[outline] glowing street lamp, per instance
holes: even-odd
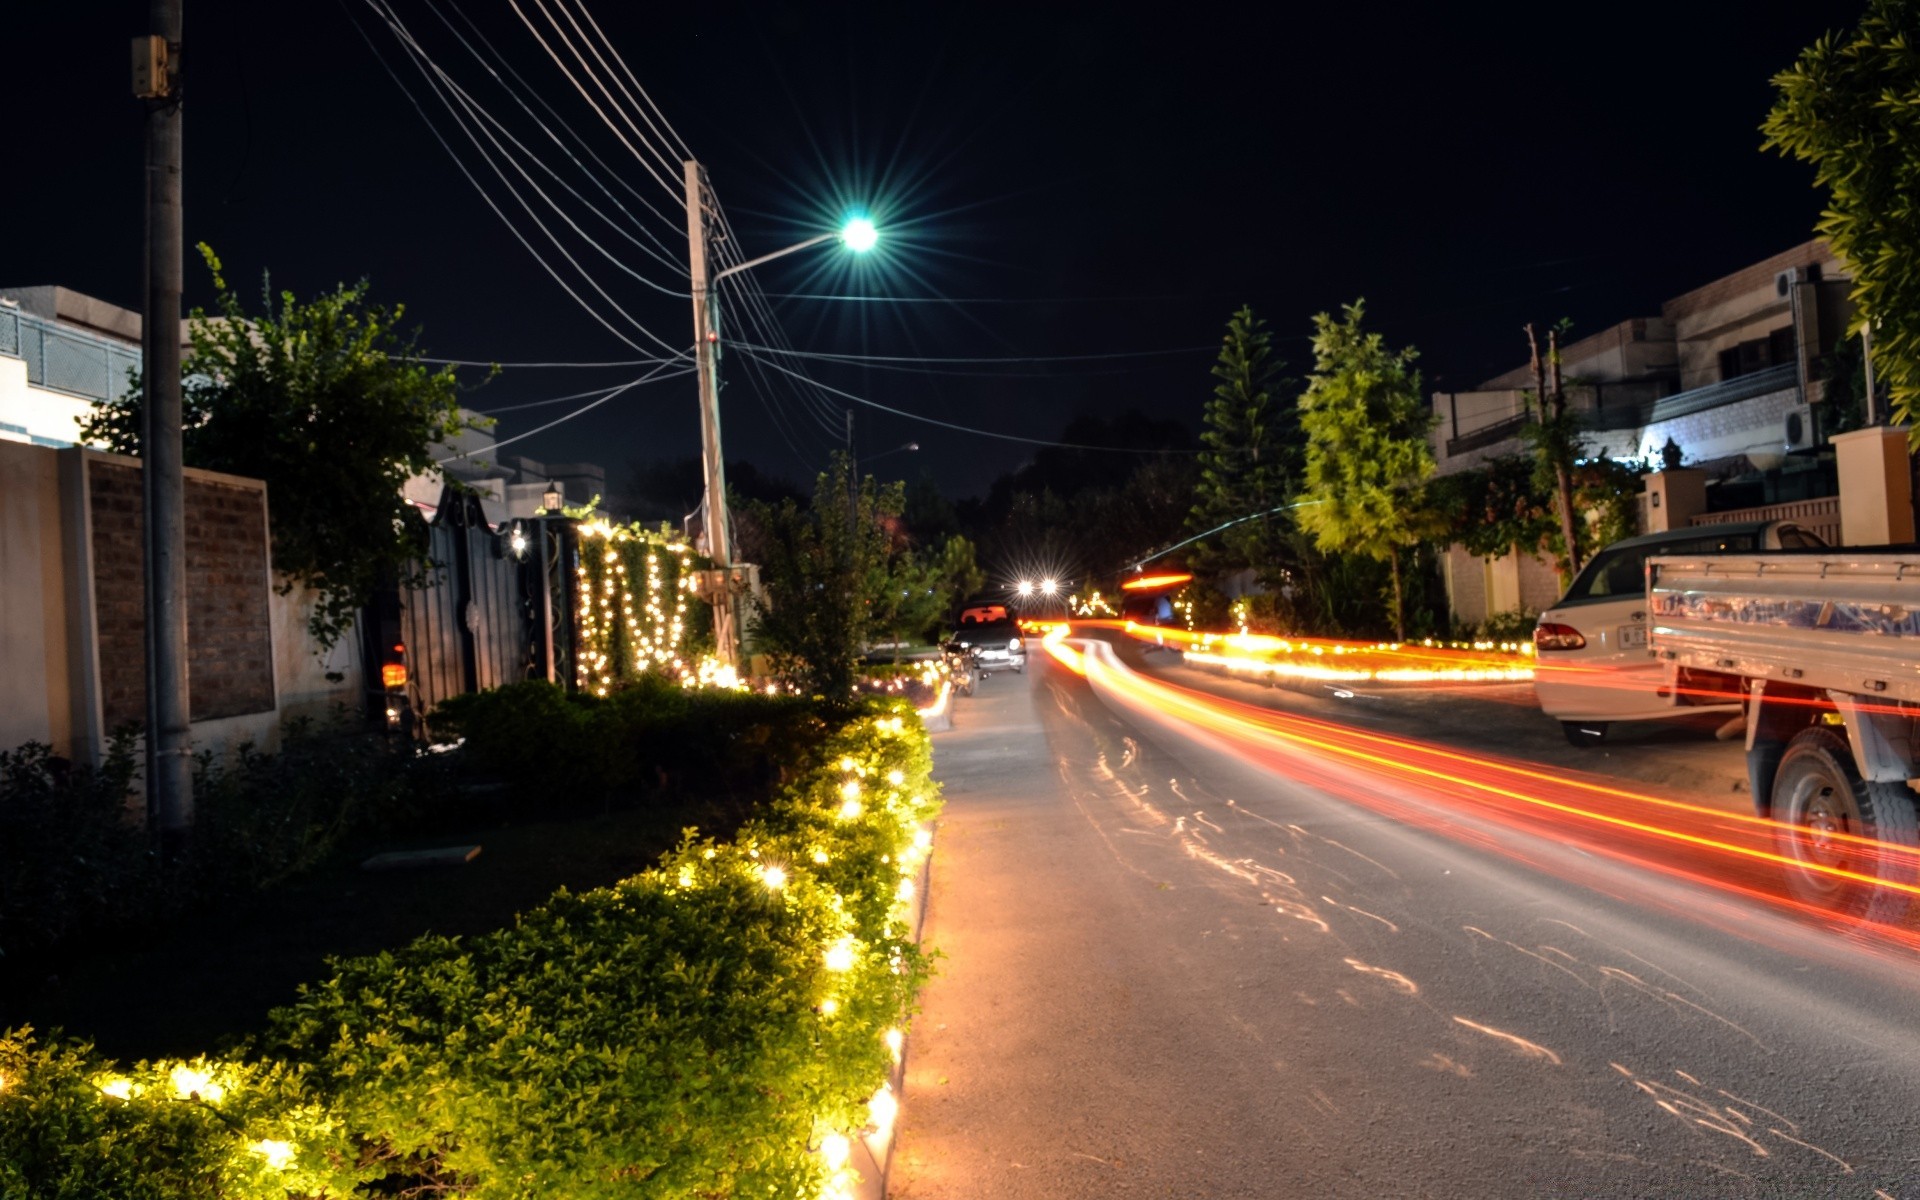
[[[839,236],[847,249],[856,253],[864,253],[874,248],[878,240],[878,232],[872,221],[865,217],[856,217],[851,219],[843,226]]]
[[[1030,597],[1034,591],[1034,584],[1028,580],[1021,580],[1017,587],[1017,593],[1023,597]]]
[[[1043,581],[1040,586],[1042,593],[1048,596],[1053,596],[1057,591],[1058,585],[1056,580],[1050,578]]]

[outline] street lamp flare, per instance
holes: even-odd
[[[847,249],[859,253],[863,253],[870,250],[878,243],[878,231],[870,219],[863,217],[850,219],[843,227],[841,233],[841,238]]]

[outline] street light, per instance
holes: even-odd
[[[781,257],[839,238],[848,250],[861,254],[874,248],[879,233],[865,216],[850,218],[839,231],[822,234],[776,251],[712,273],[707,254],[707,218],[714,207],[707,202],[707,187],[703,169],[697,161],[687,160],[683,165],[690,254],[690,288],[694,321],[694,353],[701,404],[701,424],[706,504],[704,522],[707,552],[719,578],[730,577],[731,549],[720,429],[717,372],[718,313],[712,286],[720,280]],[[712,594],[713,624],[717,654],[724,665],[734,665],[738,658],[738,631],[732,591],[723,587]]]
[[[850,250],[857,253],[864,253],[874,248],[878,240],[878,232],[872,221],[864,217],[857,217],[848,221],[839,233],[844,245]]]
[[[1046,595],[1051,596],[1055,594],[1058,586],[1056,580],[1050,578],[1043,581],[1040,586],[1042,592]]]
[[[556,514],[560,512],[564,504],[564,495],[558,483],[550,480],[542,497],[542,507],[548,514]]]
[[[888,450],[870,456],[865,460],[869,465],[876,460],[894,453],[903,452],[914,452],[920,449],[918,442],[909,442]]]

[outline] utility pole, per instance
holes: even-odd
[[[144,389],[142,441],[147,673],[147,799],[149,832],[157,834],[164,855],[178,853],[195,823],[188,743],[190,732],[188,672],[180,331],[183,282],[182,129],[180,66],[183,0],[149,0],[149,34],[133,43],[133,90],[146,104],[145,148],[147,211],[142,377]]]
[[[1557,330],[1549,330],[1549,353],[1543,361],[1533,325],[1529,323],[1524,328],[1529,343],[1531,368],[1534,377],[1539,423],[1557,432],[1566,412],[1557,341]],[[1550,456],[1555,474],[1555,506],[1565,546],[1570,578],[1578,572],[1580,566],[1575,535],[1575,525],[1570,474],[1566,463],[1559,452],[1560,448],[1551,438],[1541,443],[1542,452]],[[1550,365],[1552,373],[1552,390],[1550,403],[1546,373]]]
[[[1868,319],[1863,324],[1861,329],[1863,370],[1864,376],[1864,427],[1873,427],[1881,423],[1876,402],[1871,337],[1872,320]]]
[[[732,666],[738,662],[737,615],[732,590],[731,551],[716,375],[718,331],[710,286],[706,239],[705,175],[697,161],[684,162],[697,380],[700,394],[705,497],[705,531],[716,583],[707,592],[713,611],[716,650],[721,662]]]
[[[850,526],[857,526],[858,518],[858,501],[860,486],[855,448],[855,410],[850,406],[845,410],[846,428],[849,517]]]

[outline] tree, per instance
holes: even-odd
[[[1548,331],[1548,354],[1543,361],[1532,323],[1525,326],[1535,383],[1536,417],[1524,433],[1534,447],[1542,486],[1551,489],[1563,552],[1563,576],[1570,579],[1579,569],[1582,561],[1572,475],[1579,451],[1578,419],[1566,409],[1559,336],[1571,323],[1564,320]]]
[[[268,483],[274,562],[282,595],[303,584],[319,595],[308,625],[324,649],[340,640],[381,581],[424,582],[425,520],[401,495],[408,478],[433,470],[436,449],[466,427],[451,367],[433,371],[416,356],[416,335],[399,331],[405,308],[374,305],[365,279],[305,302],[263,284],[261,312],[252,315],[223,277],[220,261],[204,243],[199,248],[216,286],[218,318],[194,309],[183,390],[183,448],[187,465],[261,479]],[[126,454],[139,454],[144,390],[135,385],[119,400],[102,403],[82,425],[82,437]]]
[[[1299,522],[1324,553],[1351,552],[1389,564],[1392,580],[1392,614],[1397,637],[1405,637],[1405,608],[1400,553],[1437,532],[1440,524],[1425,498],[1425,484],[1436,468],[1427,435],[1434,421],[1423,396],[1414,349],[1389,350],[1379,334],[1363,332],[1364,300],[1355,300],[1337,320],[1327,312],[1316,315],[1313,343],[1315,366],[1299,402],[1301,424],[1307,440]]]
[[[1188,529],[1200,533],[1230,521],[1242,521],[1202,542],[1197,561],[1220,571],[1252,566],[1264,575],[1285,575],[1282,554],[1287,523],[1274,510],[1292,499],[1300,471],[1300,421],[1297,407],[1275,400],[1285,364],[1273,355],[1266,323],[1244,306],[1231,317],[1212,375],[1218,380],[1204,413],[1194,501],[1188,515]]]
[[[985,573],[978,564],[974,544],[964,536],[954,534],[943,541],[934,557],[937,585],[946,597],[946,604],[939,614],[941,618],[952,619],[952,610],[979,591],[985,582]]]
[[[749,501],[740,535],[745,548],[759,561],[768,605],[749,619],[749,634],[780,670],[810,692],[842,704],[851,698],[858,661],[876,628],[874,597],[890,587],[891,536],[887,524],[898,517],[904,502],[903,485],[877,486],[870,475],[854,487],[847,455],[836,452],[829,470],[818,476],[811,506],[803,511],[792,498],[775,505]]]
[[[1814,165],[1816,186],[1829,190],[1826,210],[1815,228],[1853,268],[1854,333],[1870,324],[1875,379],[1891,397],[1893,416],[1920,437],[1916,400],[1920,398],[1920,199],[1920,16],[1917,0],[1870,0],[1865,16],[1850,34],[1824,36],[1773,79],[1779,97],[1762,125],[1765,146]]]

